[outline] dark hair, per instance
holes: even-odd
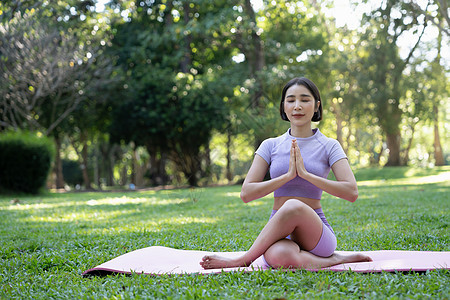
[[[319,100],[319,106],[317,110],[312,117],[311,121],[317,122],[322,120],[322,102],[319,91],[316,85],[310,80],[304,77],[296,77],[298,78],[291,79],[284,87],[282,91],[281,101],[280,106],[280,113],[282,120],[289,121],[285,112],[284,111],[284,102],[287,90],[292,86],[297,85],[301,85],[306,87],[310,91],[314,98],[316,104]]]

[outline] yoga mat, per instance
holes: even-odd
[[[99,275],[105,275],[117,273],[131,274],[132,273],[138,273],[154,275],[169,274],[206,274],[235,271],[245,271],[264,270],[269,268],[264,263],[261,257],[254,261],[251,266],[243,268],[233,268],[204,270],[199,264],[203,256],[207,254],[217,254],[229,257],[235,257],[240,255],[244,252],[217,252],[190,250],[182,250],[159,246],[152,246],[127,253],[97,266],[84,272],[82,276]],[[425,271],[435,269],[450,269],[450,252],[420,251],[386,250],[378,251],[357,251],[368,255],[374,260],[371,262],[351,263],[336,265],[322,270],[341,271],[350,271],[365,273],[373,272],[418,271]],[[350,254],[356,252],[348,251],[335,251],[341,254]],[[310,269],[309,271],[319,271]]]

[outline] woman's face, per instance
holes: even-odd
[[[320,103],[315,104],[315,100],[311,92],[305,86],[301,85],[292,85],[286,92],[284,100],[284,110],[288,118],[292,125],[299,126],[310,123],[316,109]]]

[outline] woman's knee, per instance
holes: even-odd
[[[279,268],[283,267],[286,268],[295,266],[298,263],[297,258],[300,249],[297,244],[291,241],[283,240],[273,245],[268,249],[264,255],[265,259],[269,265],[275,268]]]
[[[310,207],[304,203],[296,199],[288,199],[282,206],[279,211],[284,213],[285,214],[301,215],[301,214],[305,212],[305,210],[310,209]]]

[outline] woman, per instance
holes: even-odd
[[[334,253],[337,244],[334,232],[323,214],[320,202],[322,191],[352,202],[358,198],[357,185],[346,156],[340,145],[336,140],[325,137],[318,129],[312,129],[311,122],[322,120],[322,105],[319,90],[311,80],[304,78],[293,78],[283,89],[280,106],[280,112],[282,119],[290,122],[290,129],[283,135],[265,140],[257,150],[254,159],[241,190],[241,198],[246,203],[274,192],[274,203],[271,217],[249,250],[240,257],[232,259],[214,255],[206,255],[199,264],[206,269],[248,266],[262,254],[266,263],[273,268],[321,268],[343,263],[371,261],[371,258],[363,254],[341,255]],[[331,168],[337,181],[326,179]],[[271,179],[263,182],[266,171],[270,169]]]

